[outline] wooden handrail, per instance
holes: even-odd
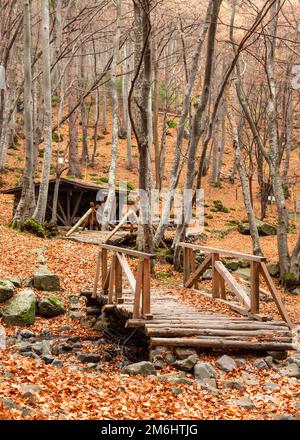
[[[189,248],[196,251],[199,250],[204,252],[205,253],[212,253],[230,257],[233,257],[249,261],[254,261],[265,262],[267,258],[263,257],[254,255],[225,250],[204,246],[192,244],[190,243],[180,242],[179,245],[180,246],[184,248]]]
[[[108,250],[114,252],[122,253],[123,254],[133,256],[139,258],[146,259],[153,258],[156,256],[153,254],[151,254],[138,251],[115,246],[102,243],[98,245],[100,248]]]

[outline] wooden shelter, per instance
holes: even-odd
[[[86,183],[79,181],[66,178],[60,178],[57,211],[57,225],[70,227],[75,224],[77,220],[85,214],[89,210],[91,203],[99,203],[99,205],[103,204],[108,193],[108,188],[93,184]],[[49,185],[46,216],[46,220],[51,221],[52,213],[53,198],[56,179],[49,179]],[[3,194],[14,194],[14,212],[18,204],[21,196],[22,186],[0,191]],[[120,199],[121,194],[125,197],[127,193],[116,190],[116,218],[117,220],[122,217],[122,213],[119,213]],[[38,195],[40,183],[35,183],[35,193],[37,198]]]

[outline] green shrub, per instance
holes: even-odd
[[[213,209],[217,210],[212,212],[219,212],[228,213],[231,211],[227,208],[226,208],[220,200],[214,200],[213,203],[215,208]]]
[[[172,129],[173,127],[173,129],[177,127],[177,123],[176,120],[172,119],[173,120],[168,120],[167,123],[167,127]]]

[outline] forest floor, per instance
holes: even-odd
[[[144,377],[130,377],[120,376],[120,365],[123,359],[121,354],[109,360],[101,357],[101,370],[89,370],[78,365],[71,355],[65,360],[61,368],[44,364],[31,358],[21,356],[12,344],[0,349],[0,418],[5,419],[222,419],[272,419],[284,415],[300,418],[300,394],[299,379],[284,376],[275,368],[260,371],[253,365],[254,355],[239,353],[236,357],[245,358],[245,365],[227,373],[219,371],[218,394],[213,394],[194,383],[190,385],[174,385]],[[44,240],[26,233],[19,233],[10,229],[8,225],[12,212],[12,197],[0,195],[0,278],[15,275],[24,280],[32,276],[38,265],[35,249],[43,249],[49,268],[60,276],[62,297],[68,306],[68,298],[91,286],[95,269],[97,249],[94,245],[77,243],[60,239]],[[228,145],[225,152],[222,185],[221,189],[210,186],[209,175],[204,182],[206,212],[211,216],[204,231],[206,237],[203,243],[221,248],[251,253],[252,249],[250,237],[241,235],[236,229],[227,231],[229,220],[240,220],[246,217],[240,183],[230,184],[227,178],[232,165],[232,147]],[[109,338],[74,320],[67,314],[50,320],[38,317],[30,329],[37,335],[48,333],[55,337],[64,336],[64,342],[76,336],[87,350],[102,355],[113,349],[113,343]],[[227,306],[198,295],[180,287],[181,274],[175,273],[171,265],[158,263],[156,267],[157,275],[152,279],[153,286],[163,286],[175,295],[180,295],[183,300],[203,310],[237,316]],[[110,158],[110,133],[99,141],[99,151],[94,168],[82,167],[84,181],[94,182],[100,177],[107,177]],[[16,150],[9,150],[9,172],[1,176],[5,188],[17,185],[23,166],[23,142]],[[126,141],[120,141],[117,174],[117,180],[130,180],[137,188],[137,147],[133,148],[133,170],[126,169]],[[295,323],[300,323],[300,297],[288,294],[279,288],[288,312]],[[276,240],[274,236],[261,238],[261,243],[265,256],[270,260],[278,260]],[[170,167],[176,129],[171,129],[168,137],[166,175]],[[226,380],[243,380],[243,391],[221,387],[221,381]],[[230,210],[230,214],[210,212],[214,200],[220,200]],[[262,303],[262,312],[277,317],[277,312],[273,302]],[[299,170],[299,161],[294,150],[291,162],[290,176],[295,176]],[[199,356],[214,365],[219,353],[202,352]],[[291,248],[295,242],[300,226],[299,222],[295,221],[295,232],[288,235]],[[275,206],[271,205],[268,210],[267,222],[275,223]],[[300,200],[300,181],[293,189],[293,200]],[[8,338],[15,337],[20,329],[5,327]],[[259,214],[258,188],[254,184],[255,208]],[[27,384],[38,386],[37,392],[25,392]],[[252,405],[241,406],[238,402],[242,398],[248,399]],[[175,370],[169,365],[158,374],[168,373]],[[102,338],[100,344],[91,344],[92,338]],[[64,126],[64,147],[66,147],[67,132]],[[203,282],[203,288],[210,288],[210,281]],[[289,209],[293,208],[292,200]]]

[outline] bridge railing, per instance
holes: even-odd
[[[210,267],[212,267],[212,297],[227,302],[234,309],[244,314],[255,316],[259,314],[260,298],[260,283],[259,276],[262,275],[275,302],[281,316],[291,328],[293,326],[279,294],[266,266],[266,258],[259,256],[204,246],[181,242],[179,244],[183,249],[183,281],[184,287],[198,289],[199,283],[199,277]],[[247,294],[220,260],[220,256],[227,257],[236,258],[250,262],[250,298]],[[231,292],[235,294],[242,303],[242,307],[238,307],[226,300],[226,294],[225,283],[229,285]],[[196,265],[195,253],[200,251],[206,255],[204,260],[197,268]]]
[[[150,286],[151,260],[155,255],[105,244],[99,244],[100,249],[98,257],[92,297],[96,299],[100,275],[101,273],[102,294],[108,294],[108,304],[120,304],[124,303],[123,292],[123,274],[127,279],[131,290],[134,296],[133,309],[133,319],[137,319],[142,318],[147,319],[151,319],[151,290]],[[128,256],[138,258],[138,264],[136,274],[134,275],[126,258]],[[109,264],[108,255],[109,251],[113,255]]]

